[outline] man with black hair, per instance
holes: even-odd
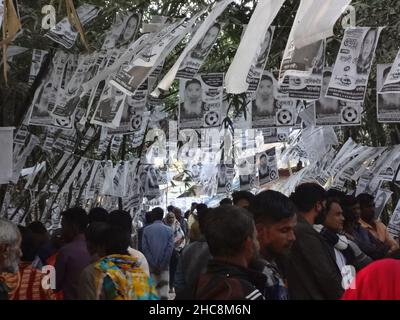
[[[198,279],[198,277],[206,271],[208,262],[212,257],[209,250],[208,245],[204,236],[204,231],[206,227],[209,210],[200,210],[197,215],[200,234],[200,238],[196,241],[191,242],[188,246],[186,246],[179,258],[174,281],[174,285],[176,292],[176,300],[192,299],[193,289]]]
[[[220,206],[225,205],[232,205],[233,203],[231,199],[229,198],[224,198],[220,201],[219,205],[220,203]]]
[[[335,256],[332,253],[326,241],[313,227],[316,218],[325,212],[326,192],[321,186],[315,183],[304,183],[296,187],[295,191],[290,197],[297,209],[298,215],[298,222],[295,228],[296,241],[294,243],[287,259],[286,268],[289,291],[291,299],[307,299],[317,300],[336,299],[340,298],[343,292],[342,279],[340,271],[336,264]]]
[[[54,249],[50,241],[50,237],[48,232],[44,225],[39,221],[33,221],[26,227],[32,232],[33,240],[34,244],[37,249],[37,256],[34,261],[33,264],[40,269],[44,265],[46,265],[46,260],[54,253]]]
[[[205,299],[210,300],[263,300],[264,298],[260,290],[264,289],[266,278],[262,273],[249,269],[250,262],[258,255],[259,247],[257,239],[257,235],[252,216],[247,210],[235,206],[225,205],[210,210],[205,229],[205,235],[209,249],[214,259],[209,261],[206,273],[200,276],[194,291],[195,298],[201,300]]]
[[[90,210],[88,215],[89,223],[96,222],[104,222],[107,220],[108,212],[104,208],[100,207],[95,207]]]
[[[251,192],[247,191],[236,191],[232,193],[232,197],[233,203],[234,205],[243,208],[249,208],[251,202],[254,197],[254,196]]]
[[[267,190],[256,195],[250,205],[250,211],[253,215],[257,231],[257,235],[260,246],[260,252],[261,258],[253,262],[251,266],[255,269],[261,271],[267,278],[265,286],[264,295],[267,300],[288,300],[289,296],[287,287],[285,283],[283,270],[280,264],[282,258],[287,255],[295,240],[294,229],[297,222],[295,207],[288,197],[277,191]]]
[[[387,254],[390,247],[374,237],[366,228],[362,227],[360,223],[361,211],[360,205],[356,197],[350,195],[346,195],[342,200],[342,204],[343,214],[345,219],[343,228],[345,233],[346,237],[355,242],[363,252],[373,259],[375,260],[384,258]]]
[[[382,242],[389,246],[389,254],[398,249],[399,249],[399,245],[393,238],[389,233],[386,226],[380,221],[375,218],[375,204],[374,197],[367,193],[361,193],[356,197],[360,204],[361,214],[360,222],[361,226],[368,230],[369,233],[377,239]]]
[[[143,252],[148,262],[152,278],[155,280],[157,290],[161,299],[168,299],[169,287],[169,266],[174,244],[173,232],[171,228],[165,225],[162,221],[164,215],[163,208],[157,207],[152,209],[152,215],[154,220],[152,224],[143,229],[142,244]]]
[[[73,300],[78,298],[78,291],[79,277],[83,269],[90,264],[91,258],[88,251],[84,234],[88,223],[88,217],[84,209],[78,207],[76,208],[71,208],[61,213],[62,219],[62,237],[66,243],[60,250],[55,263],[56,275],[56,292],[63,290],[64,300]]]

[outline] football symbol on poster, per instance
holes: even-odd
[[[276,137],[278,137],[278,141],[283,142],[287,140],[287,134],[285,133],[281,133]]]
[[[282,109],[277,112],[277,124],[280,125],[288,125],[292,122],[293,116],[289,109]]]
[[[256,178],[253,174],[251,177],[250,175],[250,188],[255,188],[256,186]]]
[[[343,123],[353,123],[357,121],[358,119],[358,113],[357,109],[351,106],[348,106],[343,109],[341,114]]]
[[[277,177],[277,172],[275,170],[271,170],[270,173],[270,178],[271,180],[275,180]]]
[[[141,126],[142,122],[142,116],[138,115],[137,115],[133,116],[133,117],[131,121],[131,126],[133,130],[139,130]]]
[[[232,191],[232,186],[230,182],[226,183],[226,186],[225,186],[227,193],[231,193]]]
[[[219,116],[217,112],[211,111],[212,112],[208,112],[205,116],[205,122],[207,126],[215,126],[219,124]]]
[[[69,118],[59,118],[55,119],[55,122],[57,126],[62,127],[69,127],[71,122]]]

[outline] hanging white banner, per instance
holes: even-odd
[[[263,41],[268,30],[272,22],[285,1],[286,0],[260,0],[250,20],[242,40],[226,75],[226,89],[228,93],[238,94],[247,91],[249,85],[247,81],[247,76],[252,65],[255,65],[257,58],[257,53],[260,45]]]

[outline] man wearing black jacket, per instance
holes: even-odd
[[[324,189],[316,183],[305,183],[298,186],[295,191],[290,197],[296,206],[298,211],[298,222],[295,231],[296,240],[293,245],[286,264],[286,269],[290,298],[293,299],[323,300],[340,298],[344,290],[342,286],[342,277],[334,256],[327,243],[324,239],[313,227],[316,217],[324,213],[326,193]]]

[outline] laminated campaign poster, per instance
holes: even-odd
[[[374,58],[377,44],[382,28],[358,27],[351,27],[346,29],[336,61],[326,95],[326,97],[332,98],[336,98],[340,100],[354,102],[363,102],[367,88],[369,76]]]
[[[32,60],[29,77],[28,84],[32,85],[37,76],[39,72],[43,62],[48,52],[44,50],[34,49],[33,48],[32,56]]]
[[[325,40],[321,40],[301,48],[295,48],[293,37],[290,37],[285,51],[281,66],[280,75],[280,87],[283,92],[287,92],[290,98],[306,100],[317,100],[320,96],[322,85],[322,75],[325,58],[325,49],[326,45]]]
[[[390,75],[392,64],[378,64],[377,67],[377,116],[378,122],[385,123],[400,122],[400,91],[390,90],[383,90],[383,84]],[[400,84],[398,88],[400,89]]]
[[[248,92],[253,92],[257,91],[261,77],[262,77],[269,55],[272,41],[275,29],[275,27],[271,25],[268,29],[263,40],[260,45],[259,49],[257,52],[255,63],[251,65],[249,72],[247,76],[246,81],[248,84]]]
[[[315,126],[322,126],[326,125],[331,126],[357,126],[361,125],[361,117],[363,110],[363,104],[360,102],[343,101],[336,98],[325,97],[332,75],[332,68],[325,68],[323,74],[323,82],[321,96],[318,100],[313,103],[315,110]]]
[[[378,93],[380,94],[385,93],[400,93],[400,50],[397,54],[395,59],[388,72],[385,67],[385,70],[383,76],[381,76],[381,84],[378,89]]]
[[[252,157],[245,158],[243,159],[239,159],[238,164],[238,170],[239,178],[240,190],[250,190],[256,187],[257,179],[256,180],[255,165],[255,158],[254,156]]]
[[[2,152],[0,158],[0,184],[8,184],[12,178],[13,172],[13,133],[14,127],[0,127],[0,149]]]
[[[278,168],[277,166],[276,149],[272,148],[267,150],[256,155],[258,162],[258,167],[259,185],[263,185],[279,178]]]
[[[389,222],[387,229],[390,235],[396,238],[398,238],[400,235],[400,201],[398,202]]]
[[[381,215],[393,192],[387,189],[379,189],[375,197],[375,218],[378,219],[379,219]]]
[[[399,167],[400,163],[400,145],[396,145],[388,148],[388,149],[379,159],[379,163],[377,160],[377,167],[374,171],[378,176],[382,180],[392,181]]]
[[[233,181],[235,174],[234,166],[233,164],[229,164],[221,163],[218,167],[217,191],[217,193],[223,193],[228,194],[232,193],[233,189]]]
[[[180,80],[180,97],[179,128],[183,129],[186,128],[208,128],[221,126],[221,115],[223,100],[223,91],[224,75],[221,73],[212,73],[210,74],[200,74],[190,80]]]
[[[217,39],[222,27],[221,23],[214,23],[207,31],[206,33],[193,49],[188,52],[186,57],[181,64],[176,75],[176,78],[183,79],[191,79],[195,76],[206,59],[213,46]]]
[[[114,129],[110,129],[108,132],[111,134],[130,134],[141,129],[143,121],[143,115],[146,109],[146,105],[148,96],[148,81],[145,81],[138,89],[133,96],[125,95],[123,102],[122,113],[120,122],[118,127]]]
[[[97,59],[97,55],[84,55],[86,56],[81,56],[79,61],[78,66],[64,90],[59,90],[59,91],[55,106],[51,113],[52,116],[56,119],[58,119],[72,122],[72,118],[80,101],[80,95],[82,91],[81,85],[89,80],[93,77],[95,69],[95,63]]]
[[[68,17],[65,17],[51,29],[45,36],[58,43],[68,49],[71,49],[75,43],[78,36],[78,32],[70,23]],[[80,20],[82,26],[83,26],[95,18],[99,14],[100,8],[96,6],[89,4],[84,4],[77,8],[76,12]]]
[[[102,46],[102,50],[111,50],[116,47],[120,47],[128,44],[134,41],[140,27],[141,21],[141,15],[136,13],[129,12],[125,14],[119,12],[116,16],[115,22],[107,33],[104,42]]]
[[[184,36],[188,30],[187,27],[191,24],[184,21],[186,20],[182,20],[169,26],[157,33],[154,37],[149,40],[145,46],[132,60],[126,67],[121,69],[117,74],[110,82],[111,85],[116,87],[120,90],[129,95],[133,95],[138,88],[149,75],[168,54]],[[192,19],[192,25],[194,22],[192,17]]]

